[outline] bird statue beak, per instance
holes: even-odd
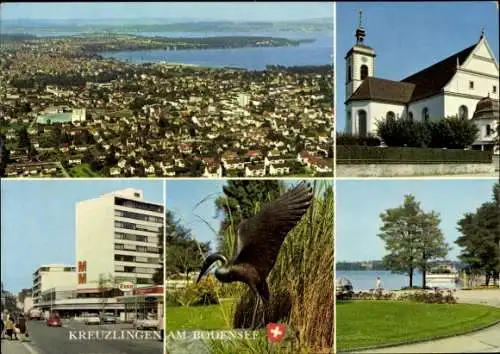
[[[220,261],[224,264],[227,263],[227,260],[222,254],[218,253],[214,253],[206,258],[201,268],[201,269],[197,282],[198,283],[201,279],[207,272],[214,262],[215,263],[216,261]]]

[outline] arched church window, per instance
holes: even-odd
[[[492,130],[490,125],[488,123],[485,128],[486,130],[486,136],[490,136],[492,134]]]
[[[365,110],[359,110],[358,113],[358,130],[359,136],[361,136],[363,137],[367,135],[367,114]]]
[[[349,110],[347,113],[347,118],[346,127],[348,132],[352,132],[352,120],[351,113]]]
[[[366,65],[362,65],[360,69],[360,75],[361,80],[364,80],[367,76],[368,78],[368,67]]]
[[[410,111],[408,114],[408,119],[409,121],[413,121],[414,117],[413,119],[413,112]]]
[[[426,122],[429,120],[429,109],[426,107],[425,106],[422,110],[422,119],[425,123]]]
[[[386,118],[388,120],[394,120],[395,118],[395,113],[391,111],[389,111],[388,113],[387,111]]]
[[[348,82],[351,82],[352,80],[352,69],[350,65],[348,67],[347,77],[349,78],[347,78]]]
[[[466,106],[464,105],[463,105],[459,107],[459,118],[464,120],[467,119],[468,119],[468,110]]]

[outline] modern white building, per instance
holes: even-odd
[[[241,107],[247,107],[250,102],[250,95],[243,93],[242,93],[238,95],[238,103],[240,106]]]
[[[84,108],[76,109],[76,108],[72,110],[71,116],[71,120],[73,123],[76,122],[84,122],[86,119],[86,109]]]
[[[376,134],[377,122],[390,117],[422,121],[437,120],[447,117],[457,116],[464,119],[472,119],[480,101],[488,99],[495,101],[498,110],[499,86],[499,66],[483,31],[478,41],[440,61],[399,81],[377,78],[375,74],[375,50],[364,43],[366,32],[361,22],[356,30],[356,43],[345,55],[346,69],[345,95],[346,123],[346,132],[364,136],[369,133]],[[481,119],[473,119],[480,130],[479,137],[472,148],[498,151],[498,146],[494,146],[498,118],[482,115]]]
[[[112,279],[108,286],[116,288],[118,284],[125,281],[134,283],[138,288],[153,285],[152,276],[161,266],[161,262],[159,242],[163,225],[164,209],[162,205],[144,201],[142,190],[130,189],[125,189],[120,191],[109,193],[94,199],[79,202],[76,206],[76,252],[78,280],[77,289],[78,293],[89,293],[98,291],[100,277]]]
[[[77,281],[76,273],[74,265],[57,264],[41,265],[33,274],[33,286],[32,290],[33,306],[39,306],[42,302],[42,294],[51,289],[58,289],[75,288]]]

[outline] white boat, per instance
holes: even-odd
[[[431,287],[448,288],[455,288],[457,283],[459,282],[459,276],[458,272],[454,267],[450,266],[442,266],[435,268],[431,269],[426,275],[426,280],[427,286]]]

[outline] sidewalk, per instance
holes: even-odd
[[[6,339],[2,339],[1,342],[1,353],[4,354],[38,354],[38,353],[30,344],[30,342],[25,342],[17,340],[13,340],[13,341]]]

